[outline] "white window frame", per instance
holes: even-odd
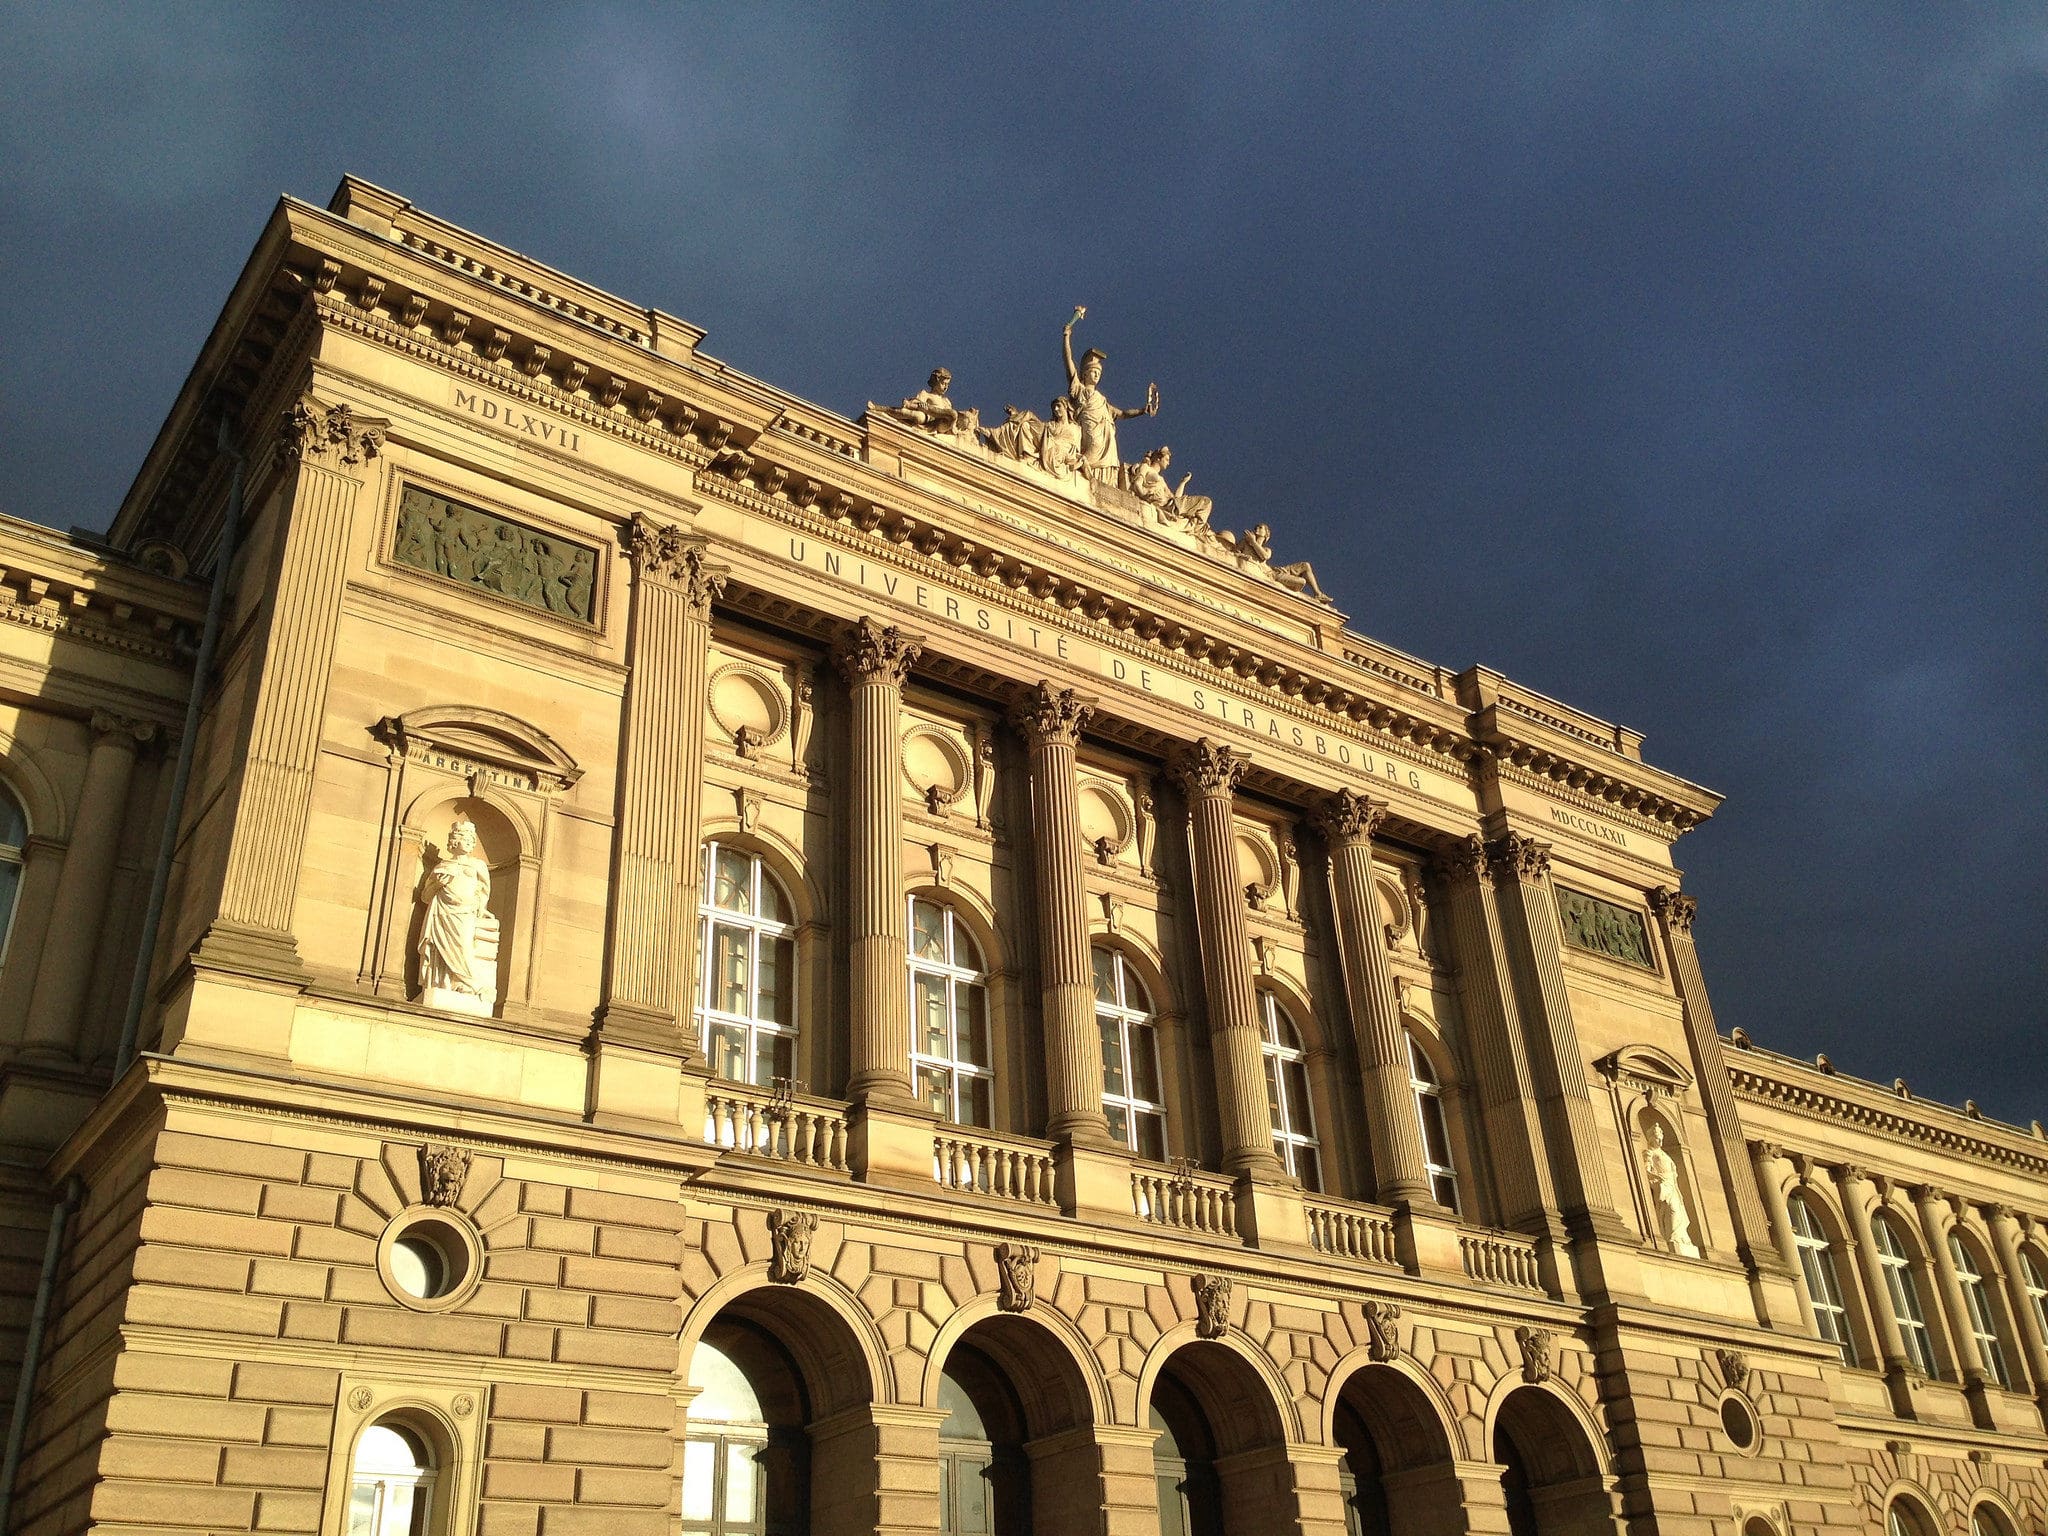
[[[1790,1222],[1800,1265],[1807,1284],[1816,1330],[1822,1338],[1837,1345],[1847,1366],[1859,1364],[1832,1244],[1807,1198],[1795,1191],[1787,1200]]]
[[[432,1531],[434,1490],[438,1470],[433,1463],[433,1453],[422,1434],[403,1425],[379,1420],[366,1427],[350,1460],[350,1487],[348,1505],[343,1514],[343,1531],[351,1530],[350,1515],[357,1490],[367,1484],[374,1490],[369,1531],[369,1536],[412,1536],[415,1531]],[[409,1474],[397,1471],[360,1472],[357,1468],[362,1452],[361,1441],[370,1431],[381,1427],[422,1446],[425,1463]],[[412,1489],[411,1513],[403,1528],[388,1525],[387,1497],[391,1489],[401,1487]]]
[[[1919,1295],[1911,1253],[1889,1216],[1880,1210],[1872,1219],[1873,1234],[1892,1312],[1900,1332],[1910,1361],[1931,1379],[1939,1379],[1930,1336]]]
[[[30,831],[25,808],[4,782],[0,782],[0,829],[9,818],[20,825],[20,842],[16,843],[0,840],[0,865],[11,866],[14,878],[13,888],[0,910],[0,963],[6,958],[14,918],[20,899],[21,882],[25,876],[25,853]]]
[[[1136,1096],[1136,1075],[1132,1069],[1132,1026],[1147,1027],[1153,1055],[1153,1077],[1163,1097],[1166,1088],[1158,1050],[1159,1022],[1151,1007],[1150,992],[1119,949],[1099,944],[1091,947],[1091,986],[1093,982],[1095,954],[1106,956],[1112,965],[1114,1000],[1094,999],[1098,1039],[1105,1025],[1116,1028],[1125,1092],[1113,1093],[1105,1083],[1103,1098],[1105,1112],[1116,1109],[1124,1111],[1125,1131],[1121,1141],[1142,1157],[1138,1134],[1141,1116],[1155,1117],[1159,1127],[1161,1160],[1171,1156],[1170,1118],[1165,1103]],[[1131,1002],[1134,995],[1143,1006]]]
[[[2019,1249],[2021,1262],[2021,1286],[2033,1310],[2037,1325],[2044,1338],[2048,1338],[2048,1265],[2044,1265],[2040,1256],[2031,1246],[2023,1246]]]
[[[1262,1038],[1262,1061],[1268,1084],[1269,1100],[1277,1112],[1271,1129],[1273,1140],[1288,1172],[1313,1192],[1323,1189],[1323,1154],[1314,1124],[1313,1085],[1309,1083],[1305,1049],[1301,1048],[1299,1027],[1272,989],[1259,991]],[[1306,1127],[1295,1125],[1286,1082],[1289,1066],[1299,1067],[1305,1084],[1304,1111],[1308,1120]],[[1311,1176],[1304,1179],[1301,1167],[1304,1151],[1314,1159]]]
[[[1986,1371],[2001,1387],[2010,1388],[2012,1381],[1982,1272],[1969,1245],[1963,1242],[1959,1233],[1953,1230],[1948,1233],[1950,1252],[1964,1298],[1968,1324],[1975,1340],[1980,1359]]]
[[[1411,1033],[1406,1039],[1409,1054],[1411,1096],[1416,1110],[1425,1170],[1431,1186],[1432,1197],[1455,1214],[1460,1210],[1457,1170],[1449,1161],[1438,1162],[1430,1157],[1430,1117],[1434,1113],[1447,1159],[1452,1153],[1449,1118],[1440,1081],[1433,1063]]]
[[[987,972],[982,966],[961,963],[961,940],[965,940],[968,954],[979,957],[981,945],[964,927],[952,905],[915,895],[906,904],[907,995],[911,1021],[911,1072],[913,1087],[920,1101],[926,1103],[924,1085],[926,1073],[944,1074],[947,1101],[940,1113],[948,1122],[990,1128],[986,1123],[966,1118],[962,1111],[972,1106],[963,1085],[985,1081],[991,1121],[994,1107],[993,1032]],[[917,1001],[917,981],[920,975],[944,980],[947,1055],[932,1054],[920,1048],[926,1037]],[[979,990],[989,1062],[975,1063],[960,1056],[960,985]],[[925,958],[916,952],[916,910],[922,904],[942,914],[944,959]]]
[[[698,979],[696,1010],[701,1046],[709,1063],[717,1064],[712,1047],[712,1027],[719,1025],[746,1031],[746,1077],[736,1080],[757,1088],[772,1089],[776,1084],[754,1082],[763,1036],[788,1040],[792,1077],[795,1069],[798,1029],[796,925],[762,916],[762,889],[771,885],[785,914],[795,911],[787,892],[757,853],[743,845],[732,845],[724,850],[749,860],[748,913],[717,906],[717,861],[722,845],[714,838],[703,843],[701,876],[703,881],[699,912]],[[720,986],[714,967],[714,931],[719,926],[743,930],[747,936],[747,1013],[737,1013],[711,1006]],[[784,978],[790,1023],[761,1017],[760,989],[762,944],[787,939],[789,967]]]

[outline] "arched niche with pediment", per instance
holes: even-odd
[[[1675,1056],[1647,1043],[1624,1046],[1595,1064],[1608,1087],[1639,1227],[1652,1247],[1684,1257],[1702,1257],[1714,1251],[1687,1127],[1693,1076]],[[1674,1241],[1673,1225],[1654,1194],[1649,1169],[1657,1143],[1674,1166],[1678,1195],[1684,1210],[1692,1253],[1684,1241]]]
[[[478,706],[446,704],[381,719],[371,730],[386,750],[386,781],[374,909],[368,927],[359,984],[379,995],[415,1000],[420,996],[418,947],[422,915],[418,897],[421,879],[442,853],[452,823],[460,817],[473,823],[492,879],[490,906],[500,923],[497,1016],[521,1021],[534,1018],[536,983],[545,923],[549,845],[558,800],[576,785],[583,772],[568,752],[543,730],[514,716]]]

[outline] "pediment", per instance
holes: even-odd
[[[582,771],[568,752],[539,728],[508,714],[475,706],[445,705],[424,708],[381,720],[374,729],[376,736],[411,760],[468,778],[478,775],[509,787],[538,791],[568,789],[580,779]]]
[[[1609,1079],[1652,1093],[1680,1095],[1690,1088],[1694,1077],[1675,1057],[1653,1045],[1641,1043],[1623,1047],[1596,1062],[1597,1069]]]

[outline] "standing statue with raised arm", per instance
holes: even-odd
[[[1120,409],[1110,404],[1099,388],[1106,354],[1098,349],[1087,349],[1077,365],[1071,346],[1073,326],[1087,314],[1084,306],[1077,306],[1063,330],[1064,359],[1069,380],[1069,395],[1081,433],[1081,468],[1091,479],[1116,481],[1119,468],[1115,425],[1116,421],[1157,414],[1160,399],[1156,383],[1148,385],[1146,404],[1142,408]]]

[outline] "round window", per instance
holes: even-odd
[[[481,1244],[466,1222],[443,1210],[416,1207],[401,1213],[387,1228],[379,1246],[378,1265],[383,1282],[397,1300],[418,1310],[443,1310],[460,1304],[474,1288],[481,1271]]]
[[[1737,1397],[1729,1396],[1722,1401],[1720,1411],[1721,1420],[1727,1437],[1737,1449],[1747,1451],[1755,1448],[1758,1438],[1758,1429],[1755,1416],[1746,1403]]]

